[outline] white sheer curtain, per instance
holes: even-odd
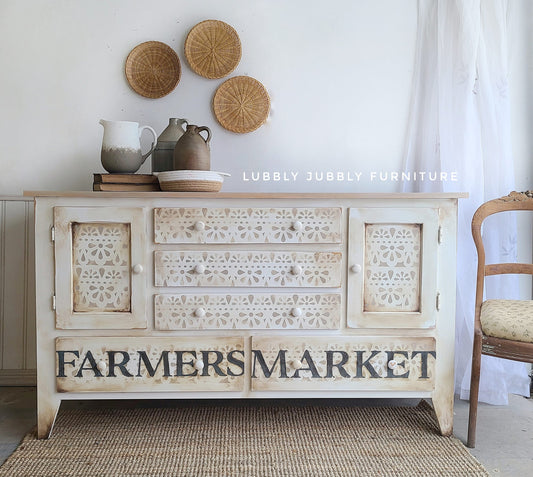
[[[404,166],[405,171],[435,171],[449,174],[447,180],[440,182],[403,182],[404,191],[467,191],[471,198],[460,200],[458,228],[458,267],[456,342],[456,391],[464,400],[469,397],[476,267],[476,256],[470,230],[471,218],[477,207],[486,200],[508,194],[514,187],[514,174],[511,150],[508,85],[508,30],[509,0],[418,0],[418,30],[409,127],[407,138]],[[493,404],[508,404],[508,392],[529,395],[529,380],[525,364],[483,356],[479,400]],[[505,261],[514,261],[516,257],[516,224],[514,220],[491,217],[490,231],[493,235],[487,246],[487,263],[505,256]],[[511,276],[500,279],[494,278],[487,287],[486,296],[517,298],[517,280]],[[449,179],[452,172],[457,172],[457,182]]]

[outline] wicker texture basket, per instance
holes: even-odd
[[[167,45],[163,43],[155,41],[150,41],[139,44],[131,51],[126,59],[125,72],[127,80],[131,87],[139,94],[145,97],[154,99],[163,97],[173,91],[176,86],[179,82],[181,75],[181,68],[180,61],[174,50]]]
[[[191,180],[189,181],[170,181],[162,182],[160,186],[162,191],[187,192],[219,192],[222,186],[222,182],[209,181],[205,180]]]
[[[260,82],[253,78],[246,76],[237,76],[226,81],[218,88],[214,96],[213,103],[213,107],[215,115],[218,121],[225,129],[238,133],[244,133],[253,131],[257,129],[267,120],[270,109],[270,99],[265,88]]]
[[[191,170],[173,170],[158,173],[158,178],[161,190],[166,191],[185,191],[208,192],[216,192],[220,191],[225,177],[230,174],[213,171]]]
[[[185,55],[193,71],[206,78],[213,79],[221,78],[226,76],[236,68],[241,58],[241,43],[237,33],[231,26],[221,21],[215,20],[206,20],[196,25],[192,28],[187,36],[185,43]]]

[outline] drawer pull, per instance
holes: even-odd
[[[196,370],[201,371],[204,369],[204,362],[200,359],[198,359],[194,361],[194,365],[193,365]]]
[[[144,269],[142,265],[140,264],[135,264],[132,269],[133,273],[136,274],[140,274],[142,273]]]
[[[302,314],[302,309],[300,308],[292,308],[291,313],[292,316],[295,317],[300,317]]]
[[[204,231],[205,229],[205,223],[201,221],[197,221],[194,225],[194,229],[197,231]]]
[[[197,317],[202,318],[206,316],[206,312],[204,308],[200,307],[194,311],[194,315]]]
[[[301,369],[303,366],[302,362],[299,360],[292,360],[290,363],[291,368],[297,370]]]
[[[201,264],[197,264],[194,269],[195,273],[199,274],[203,274],[205,271],[205,266]]]
[[[390,360],[387,364],[388,368],[391,369],[395,369],[398,365],[397,361],[395,360]]]
[[[303,230],[303,226],[302,222],[298,221],[294,221],[292,224],[292,228],[293,230],[298,232]]]
[[[302,267],[298,265],[293,265],[295,266],[292,266],[290,271],[292,275],[300,275],[302,272]]]
[[[350,267],[350,271],[355,274],[357,274],[361,272],[362,268],[360,264],[355,264]]]
[[[104,374],[107,369],[107,364],[103,361],[99,361],[97,365],[98,370]]]

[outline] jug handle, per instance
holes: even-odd
[[[185,133],[186,129],[183,128],[183,124],[187,125],[189,124],[187,119],[179,119],[179,126]]]
[[[208,145],[211,138],[211,133],[210,129],[206,126],[201,126],[203,127],[198,127],[197,130],[198,134],[202,131],[206,131],[207,133],[207,139],[204,139],[204,140]]]
[[[154,150],[155,147],[157,143],[157,135],[154,129],[149,126],[141,126],[139,129],[139,138],[141,137],[143,130],[147,129],[148,130],[152,133],[154,141],[152,143],[151,149],[145,154],[142,155],[142,162],[143,164],[146,159],[146,158],[150,156]]]

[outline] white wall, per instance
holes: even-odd
[[[262,182],[254,185],[243,181],[242,171],[310,170],[337,171],[400,167],[407,118],[416,29],[416,0],[342,1],[325,2],[314,0],[203,0],[199,2],[172,0],[150,2],[134,0],[75,2],[69,0],[2,0],[0,7],[0,96],[4,113],[0,115],[2,173],[0,187],[4,193],[20,193],[24,189],[91,189],[92,173],[103,171],[99,158],[103,129],[98,123],[99,118],[130,120],[153,126],[159,134],[168,123],[168,117],[183,117],[212,129],[212,169],[233,173],[223,190],[314,190],[323,184]],[[212,95],[223,80],[207,80],[191,72],[183,53],[184,39],[192,26],[207,18],[224,20],[237,30],[243,46],[242,60],[234,73],[253,76],[267,86],[272,102],[271,120],[256,132],[242,135],[232,133],[219,126],[211,110]],[[182,63],[182,78],[176,89],[164,98],[153,100],[141,97],[130,88],[123,73],[126,56],[133,47],[146,40],[160,40],[176,50]],[[354,183],[340,182],[342,190],[353,191]],[[329,191],[339,190],[339,184],[330,184]]]
[[[185,0],[124,0],[83,2],[67,0],[2,0],[0,7],[0,116],[1,160],[0,192],[14,195],[30,189],[91,189],[93,172],[103,172],[99,158],[103,129],[98,123],[99,118],[130,120],[153,126],[159,134],[168,123],[168,117],[183,117],[212,129],[212,169],[233,174],[223,187],[227,192],[248,190],[397,191],[397,183],[369,181],[367,172],[374,170],[400,170],[408,113],[417,21],[417,0],[337,0],[333,3],[314,0],[203,0],[199,3]],[[207,80],[191,72],[183,53],[184,40],[192,25],[209,18],[224,20],[237,30],[243,45],[242,59],[234,74],[252,75],[266,86],[272,99],[272,113],[268,123],[253,133],[242,135],[229,132],[218,125],[211,109],[212,95],[223,80]],[[513,58],[512,95],[518,184],[523,188],[529,186],[533,97],[531,93],[532,51],[532,4],[527,0],[511,0],[515,8],[516,53]],[[176,89],[164,98],[153,100],[141,97],[130,88],[123,73],[126,56],[133,47],[146,40],[160,40],[176,50],[182,63],[182,78]],[[344,181],[332,183],[307,182],[300,179],[306,171],[365,171],[360,183]],[[244,182],[243,171],[300,171],[297,182]],[[149,160],[140,172],[149,172]]]

